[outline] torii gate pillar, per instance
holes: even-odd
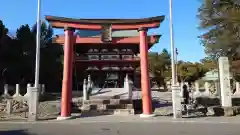
[[[74,29],[70,28],[65,28],[64,31],[65,36],[64,49],[64,61],[62,86],[62,90],[61,105],[61,116],[57,118],[59,119],[57,120],[61,120],[68,119],[71,115],[71,109],[72,91],[72,72],[73,60],[73,56],[74,50],[73,49],[74,41],[73,43],[74,35]]]
[[[150,86],[149,74],[148,67],[148,48],[147,33],[147,29],[145,28],[141,28],[139,29],[140,39],[140,46],[139,44],[140,52],[140,59],[141,77],[141,81],[142,99],[142,105],[143,113],[139,116],[142,117],[150,117],[154,116],[153,112],[152,111],[152,100]]]

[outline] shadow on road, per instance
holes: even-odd
[[[0,135],[34,135],[36,134],[32,134],[30,133],[26,130],[11,130],[7,131],[0,131]]]

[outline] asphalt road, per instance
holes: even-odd
[[[133,123],[113,123],[110,122],[106,123],[48,123],[26,124],[18,124],[0,123],[0,135],[240,135],[240,124],[232,124],[200,123],[153,123],[149,122]]]

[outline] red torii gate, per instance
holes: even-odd
[[[61,44],[64,44],[64,61],[63,76],[62,87],[61,118],[68,118],[71,114],[72,76],[72,69],[73,65],[74,53],[73,44],[84,44],[105,43],[98,37],[80,37],[74,35],[74,29],[83,30],[103,30],[103,25],[107,24],[111,24],[111,30],[139,30],[139,36],[134,37],[118,38],[114,38],[107,44],[113,44],[118,45],[125,44],[129,43],[129,45],[134,44],[139,44],[140,57],[141,77],[142,101],[143,112],[142,116],[147,117],[152,115],[152,103],[150,87],[148,67],[148,43],[152,44],[156,43],[157,36],[159,40],[160,35],[154,36],[147,36],[148,29],[153,28],[157,28],[161,25],[159,24],[164,20],[164,16],[160,16],[141,19],[76,19],[60,17],[52,16],[46,16],[46,19],[50,24],[53,28],[59,28],[64,29],[65,36],[61,36],[54,39],[54,42]]]

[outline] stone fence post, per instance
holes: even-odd
[[[132,81],[129,80],[128,75],[126,75],[124,82],[124,88],[127,94],[127,98],[130,99],[132,99],[132,95],[134,95],[132,93],[133,85]]]
[[[8,84],[5,84],[4,87],[4,96],[10,96],[8,92]]]
[[[32,86],[31,85],[29,82],[27,85],[27,91],[24,96],[24,97],[28,97],[30,94],[30,90],[29,92],[30,89],[28,88]]]
[[[88,100],[89,100],[88,91],[88,85],[87,87],[88,83],[87,85],[87,81],[88,80],[84,79],[83,84],[83,101]]]
[[[15,97],[20,97],[21,96],[20,91],[20,85],[18,84],[16,84],[16,91],[14,95],[12,96]]]
[[[236,96],[240,96],[240,82],[236,82],[236,90],[234,94]]]
[[[11,99],[8,99],[7,102],[6,108],[6,112],[9,116],[12,112],[13,108],[13,103]]]
[[[41,95],[44,95],[45,93],[45,89],[46,91],[45,86],[45,84],[42,84],[41,87]]]

